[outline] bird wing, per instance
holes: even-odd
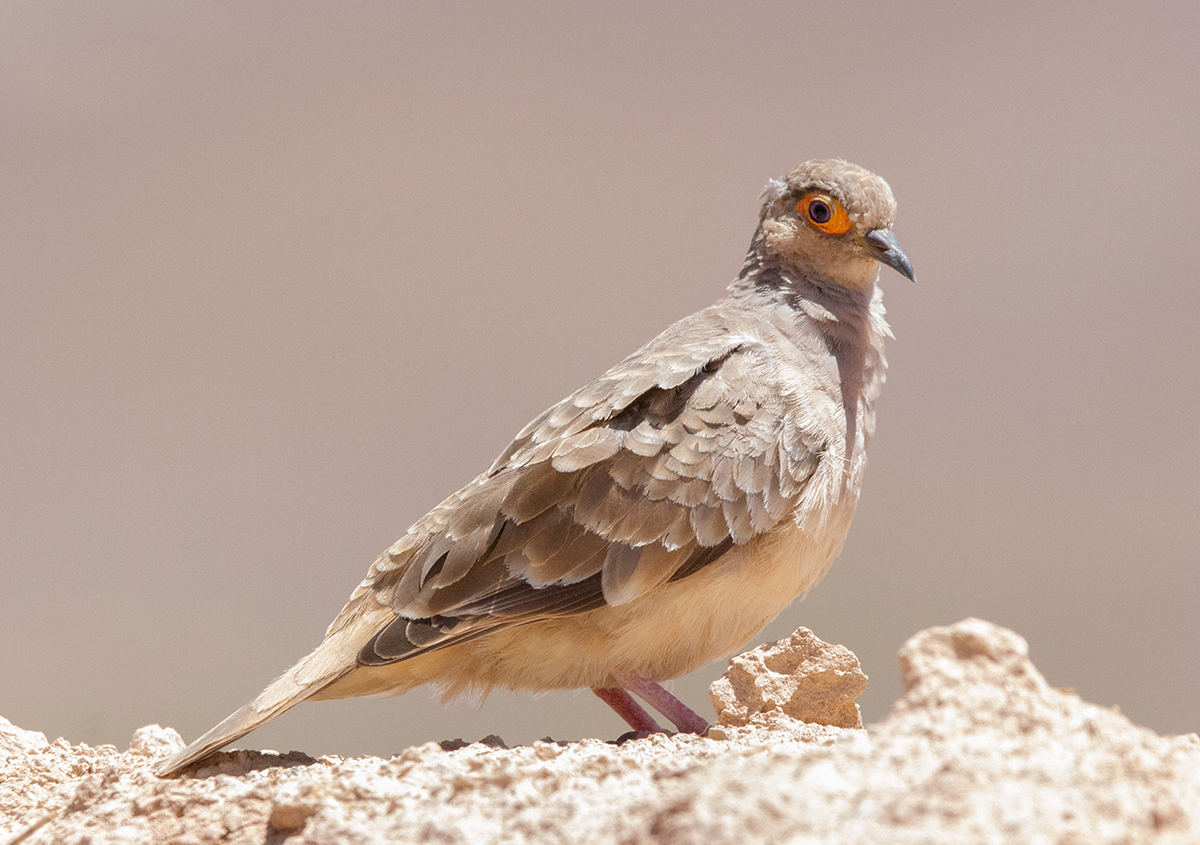
[[[439,505],[378,559],[326,636],[339,631],[368,599],[391,608],[397,615],[358,652],[360,665],[382,665],[469,640],[501,627],[633,601],[658,585],[688,576],[776,525],[790,513],[817,466],[820,446],[804,447],[788,416],[775,362],[761,339],[720,326],[704,326],[705,311],[679,324],[527,425],[487,472]]]

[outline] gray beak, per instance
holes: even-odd
[[[872,257],[899,272],[906,277],[915,282],[912,264],[901,249],[897,237],[889,230],[876,229],[868,232],[865,237],[865,242],[872,252]]]

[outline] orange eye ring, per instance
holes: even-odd
[[[832,235],[839,235],[848,232],[852,226],[851,220],[840,202],[828,194],[821,192],[811,192],[803,196],[797,204],[796,209],[809,223],[822,232]]]

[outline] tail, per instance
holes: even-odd
[[[362,633],[361,625],[350,624],[326,639],[318,647],[260,693],[255,699],[232,714],[181,751],[156,763],[152,771],[160,777],[173,777],[187,767],[249,733],[266,722],[314,695],[354,670],[357,666],[356,656]]]
[[[181,751],[156,763],[152,771],[161,778],[173,777],[192,764],[201,760],[228,744],[244,736],[266,722],[307,698],[311,690],[302,689],[284,690],[278,688],[287,680],[286,675],[267,688],[253,701],[242,707]]]

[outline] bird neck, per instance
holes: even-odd
[[[870,341],[888,335],[881,298],[874,279],[861,288],[848,288],[816,276],[803,274],[779,259],[752,248],[739,274],[729,287],[730,296],[739,299],[765,300],[805,315],[834,346],[849,341],[867,341],[868,345],[876,345]]]
[[[836,379],[836,388],[828,388],[830,397],[842,407],[842,437],[830,453],[832,461],[840,458],[843,470],[841,480],[850,490],[861,473],[867,446],[874,430],[875,417],[874,406],[885,380],[884,340],[891,335],[884,316],[882,295],[874,281],[866,290],[854,290],[803,275],[779,260],[752,250],[741,272],[729,288],[728,299],[777,327],[794,344],[799,356]]]

